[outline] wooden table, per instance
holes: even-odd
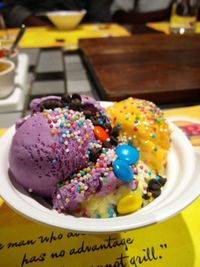
[[[101,99],[111,101],[123,99],[130,96],[147,99],[155,102],[159,104],[186,103],[200,100],[200,35],[190,36],[173,36],[161,34],[144,34],[140,35],[135,35],[128,37],[97,39],[90,39],[80,40],[80,47],[84,60],[97,89]]]

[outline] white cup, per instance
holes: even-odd
[[[0,99],[2,99],[7,97],[14,91],[14,87],[15,69],[15,64],[10,60],[5,60],[1,59],[0,62]]]

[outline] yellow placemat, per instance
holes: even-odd
[[[117,24],[82,24],[77,29],[70,31],[61,31],[54,28],[50,28],[38,27],[27,28],[27,29],[20,43],[20,48],[36,48],[41,47],[39,48],[50,47],[58,47],[62,46],[66,47],[66,49],[70,50],[74,50],[78,48],[78,43],[79,39],[84,38],[102,38],[122,36],[129,36],[130,34],[125,28]],[[16,29],[12,29],[7,31],[7,35],[16,35],[17,31]],[[0,36],[6,35],[4,31],[1,31]]]
[[[0,210],[0,266],[5,267],[23,267],[27,266],[36,267],[125,267],[200,267],[200,233],[199,229],[200,221],[200,199],[197,199],[194,203],[179,214],[159,224],[132,231],[109,235],[84,235],[67,231],[60,230],[36,223],[24,218],[13,211],[4,203]],[[178,109],[166,111],[166,116],[184,116],[184,117],[200,119],[200,106]]]
[[[163,32],[167,34],[169,34],[169,22],[159,22],[154,23],[147,23],[147,26],[156,30]],[[200,22],[197,22],[196,29],[196,33],[200,33]]]

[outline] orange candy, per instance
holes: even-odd
[[[106,141],[109,137],[108,133],[100,126],[94,126],[94,133],[96,138],[102,142]]]

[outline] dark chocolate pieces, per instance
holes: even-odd
[[[151,192],[153,197],[155,198],[159,196],[161,193],[161,187],[165,185],[166,181],[166,179],[160,176],[156,176],[159,178],[157,179],[151,179],[148,184],[148,192]],[[143,196],[144,199],[148,199],[148,194],[147,194]]]

